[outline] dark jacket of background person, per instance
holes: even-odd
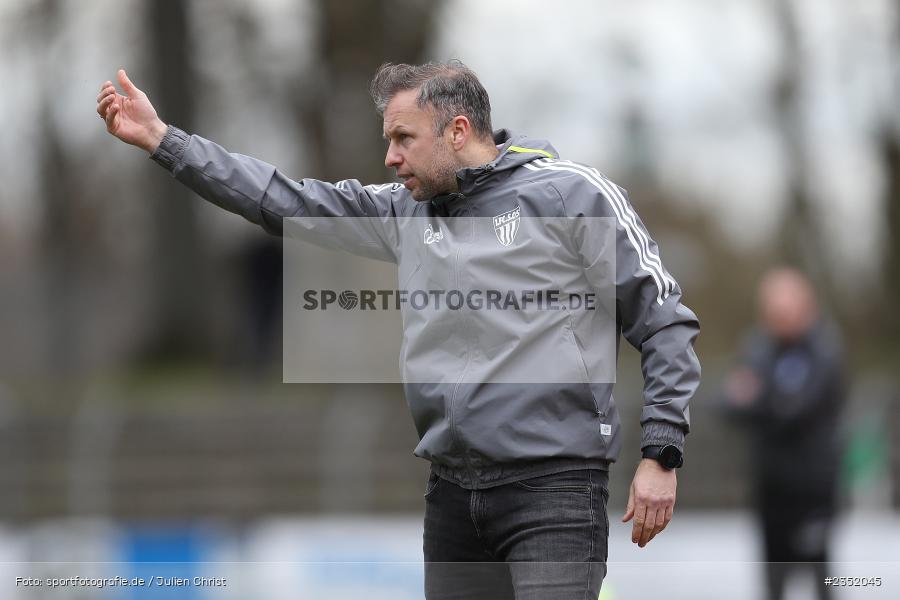
[[[752,439],[751,460],[759,496],[774,493],[791,496],[804,503],[833,507],[842,450],[839,433],[840,413],[844,398],[843,352],[837,332],[831,324],[820,318],[805,335],[795,341],[783,341],[762,330],[755,330],[745,341],[740,362],[743,368],[750,370],[759,380],[758,390],[753,399],[743,406],[729,406],[732,415],[749,430]]]

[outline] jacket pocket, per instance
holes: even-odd
[[[589,383],[590,379],[582,353],[574,333],[574,320],[567,307],[563,306],[563,311],[565,312],[566,318],[563,335],[569,347],[569,350],[574,352],[574,360],[576,369],[582,380],[576,383]]]
[[[595,414],[599,417],[605,417],[606,413],[601,407],[591,386],[591,380],[586,363],[584,359],[584,354],[575,334],[575,325],[573,316],[567,307],[563,304],[563,309],[566,315],[566,322],[564,336],[574,354],[575,366],[581,378],[580,383],[585,385],[593,403]]]

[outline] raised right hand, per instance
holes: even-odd
[[[104,83],[97,98],[97,112],[106,123],[107,131],[124,142],[137,146],[151,153],[156,149],[165,134],[166,126],[158,117],[156,111],[145,93],[137,88],[129,79],[124,69],[119,69],[117,74],[119,83],[127,96],[118,93],[110,80]]]

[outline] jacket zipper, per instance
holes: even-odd
[[[472,358],[472,352],[471,343],[467,343],[466,361],[453,389],[453,391],[449,399],[449,415],[448,424],[454,444],[460,450],[461,457],[466,471],[473,485],[476,480],[475,473],[469,462],[466,452],[458,437],[454,419],[454,406],[456,399],[458,390],[465,376]],[[455,255],[454,266],[455,285],[457,289],[461,289],[460,282],[461,275],[460,258],[462,252],[462,248],[458,247]],[[471,218],[471,210],[467,208],[463,212],[463,217],[470,217],[471,225],[470,236],[474,239],[474,219]],[[462,330],[467,334],[465,321],[462,324]],[[465,313],[461,311],[461,316],[465,320]],[[465,197],[460,193],[460,197]]]

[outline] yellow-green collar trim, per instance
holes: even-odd
[[[540,149],[527,148],[516,146],[509,146],[507,150],[519,153],[536,153],[541,154],[549,158],[555,158],[552,154],[544,150]]]

